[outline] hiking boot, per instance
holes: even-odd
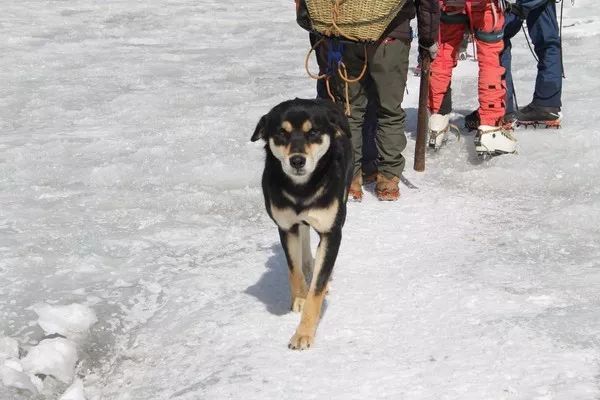
[[[348,191],[348,196],[349,200],[357,202],[361,202],[363,197],[362,184],[363,183],[362,178],[362,173],[359,171],[354,177],[351,183],[350,187]]]
[[[366,185],[376,182],[378,173],[377,170],[375,170],[369,174],[365,173],[364,172],[362,176],[363,184]]]
[[[474,140],[476,152],[480,155],[495,155],[515,153],[516,149],[516,139],[514,136],[512,129],[506,129],[502,126],[495,126],[480,125]]]
[[[544,125],[547,127],[552,127],[559,128],[560,126],[562,116],[560,107],[551,107],[537,106],[532,103],[518,110],[517,115],[518,125],[535,125],[533,126]]]
[[[470,131],[478,129],[481,124],[480,117],[477,109],[471,113],[465,116],[465,128]],[[506,129],[512,129],[517,121],[517,113],[513,112],[507,112],[504,116],[502,122],[502,127]]]
[[[389,178],[380,173],[377,176],[377,180],[376,184],[375,191],[377,198],[381,201],[396,201],[400,197],[399,186],[400,179],[396,176]]]

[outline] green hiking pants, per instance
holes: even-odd
[[[400,176],[405,166],[405,160],[401,153],[406,148],[407,140],[405,134],[405,113],[401,106],[403,99],[407,79],[410,42],[396,39],[382,43],[378,46],[367,46],[367,71],[360,81],[353,83],[348,83],[348,93],[351,109],[351,114],[349,118],[354,152],[354,174],[359,173],[362,159],[362,132],[368,99],[366,85],[370,82],[374,87],[377,98],[377,127],[376,144],[379,155],[378,171],[382,173],[387,177]],[[365,62],[365,44],[344,43],[343,61],[350,79],[358,77]],[[345,82],[338,76],[334,76],[332,80],[334,93],[338,101],[345,101]]]

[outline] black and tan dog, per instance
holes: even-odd
[[[353,160],[349,126],[346,117],[337,105],[327,100],[314,100],[296,99],[281,103],[261,118],[251,139],[255,141],[261,138],[266,142],[266,161],[262,181],[263,192],[267,212],[279,228],[280,240],[288,261],[292,311],[302,312],[301,321],[289,343],[290,349],[307,349],[313,342],[327,286],[339,249],[346,212],[347,193],[352,177]],[[310,247],[310,226],[319,234],[320,240],[314,261]],[[312,276],[308,288],[306,279]]]

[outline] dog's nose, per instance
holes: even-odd
[[[290,158],[290,164],[293,168],[298,169],[303,168],[306,162],[306,161],[305,157],[299,155],[295,155]]]

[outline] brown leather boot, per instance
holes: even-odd
[[[377,182],[376,181],[377,177],[378,174],[376,170],[375,171],[367,175],[368,174],[363,174],[363,183],[366,185]]]
[[[352,181],[348,192],[348,196],[349,200],[359,202],[363,201],[362,200],[363,195],[362,188],[362,173],[359,171],[354,177]]]
[[[396,201],[400,197],[399,186],[400,178],[395,176],[390,179],[386,177],[381,173],[377,175],[377,181],[375,189],[376,194],[377,198],[381,201]]]

